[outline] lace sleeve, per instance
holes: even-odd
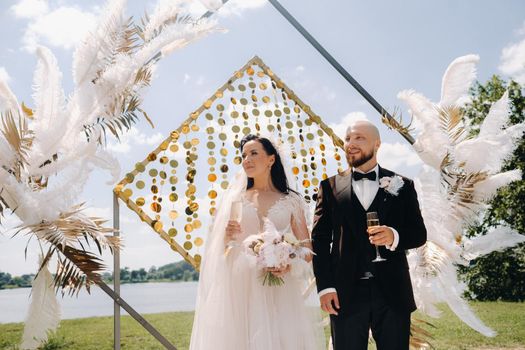
[[[290,191],[289,195],[289,201],[291,208],[292,218],[292,222],[294,222],[297,227],[306,227],[307,229],[306,235],[309,237],[310,233],[311,225],[308,207],[303,197],[296,193]]]

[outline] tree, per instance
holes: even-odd
[[[148,272],[143,268],[140,268],[138,271],[138,277],[140,281],[145,281],[147,277]]]
[[[468,286],[470,297],[480,300],[496,300],[519,301],[525,300],[525,244],[499,252],[494,252],[472,261],[469,267],[459,269]],[[522,138],[513,155],[504,165],[503,170],[509,170],[518,168],[522,170],[522,179],[500,189],[493,199],[480,224],[469,230],[469,235],[484,234],[488,228],[500,224],[504,224],[525,235],[525,140]],[[466,107],[465,113],[472,126],[473,134],[477,134],[481,123],[487,115],[491,105],[501,97],[508,88],[511,105],[510,124],[516,124],[525,121],[525,96],[523,92],[523,88],[519,83],[512,81],[508,84],[495,74],[487,83],[483,85],[477,82],[471,90],[472,103]]]
[[[6,288],[4,287],[8,285],[9,285],[11,281],[12,277],[9,273],[0,272],[0,289]]]
[[[123,281],[129,281],[130,279],[130,272],[128,267],[123,268],[125,269],[120,269],[120,280]]]
[[[184,270],[183,277],[183,281],[189,281],[193,280],[193,276],[191,271],[189,270]]]

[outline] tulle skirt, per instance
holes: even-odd
[[[255,259],[241,252],[239,248],[234,248],[228,256],[221,259],[222,268],[227,269],[225,274],[217,274],[225,277],[199,290],[190,347],[191,350],[317,350],[326,348],[319,307],[307,304],[303,296],[311,271],[311,264],[307,264],[303,261],[296,261],[292,266],[292,270],[284,277],[285,285],[277,286],[262,285],[261,272],[255,267]]]

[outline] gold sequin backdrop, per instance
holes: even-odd
[[[238,71],[211,97],[161,143],[129,172],[114,189],[119,198],[177,252],[198,270],[201,259],[208,228],[222,191],[228,187],[228,181],[240,168],[241,160],[239,146],[241,138],[248,133],[267,135],[287,145],[286,150],[290,153],[284,155],[297,184],[296,190],[303,194],[307,202],[313,205],[319,182],[335,171],[342,171],[344,156],[341,149],[342,142],[327,125],[282,82],[257,56]]]

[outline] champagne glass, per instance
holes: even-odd
[[[367,227],[369,228],[380,225],[379,221],[378,214],[377,212],[368,212],[367,214],[366,212],[367,220]],[[377,245],[375,245],[376,253],[376,258],[371,262],[377,262],[386,261],[386,259],[382,258],[380,255],[380,253]]]
[[[240,224],[242,217],[242,204],[243,204],[241,200],[233,200],[231,206],[229,221],[234,221]],[[227,255],[233,247],[235,247],[238,243],[234,238],[227,243],[226,248],[225,254]]]

